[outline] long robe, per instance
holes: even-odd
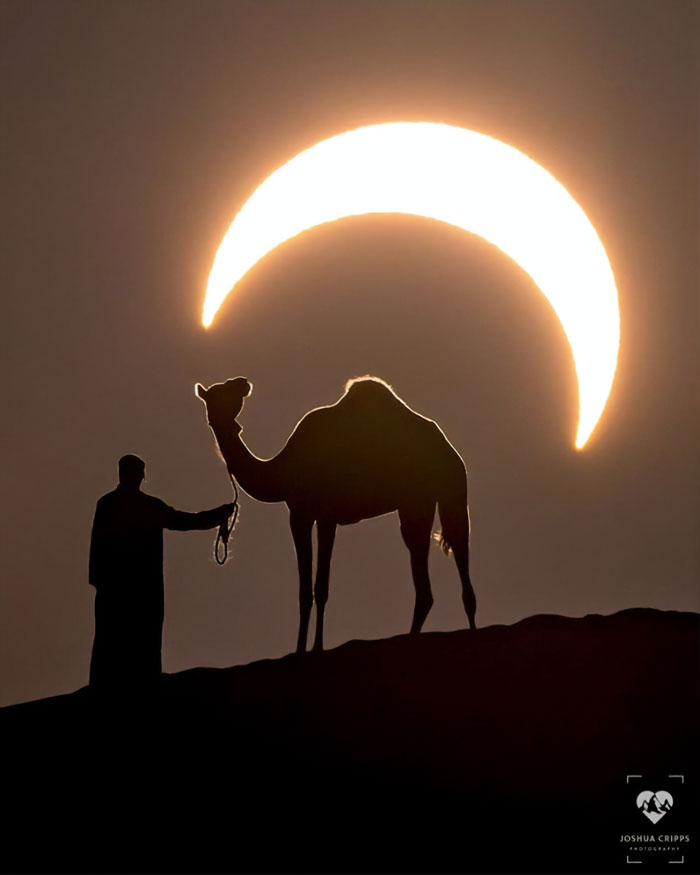
[[[92,530],[89,566],[89,583],[96,588],[95,609],[95,633],[90,670],[90,685],[131,685],[152,680],[161,674],[162,629],[164,613],[163,560],[163,529],[180,530],[208,529],[218,526],[222,519],[222,507],[198,513],[179,512],[159,499],[135,489],[118,486],[115,490],[101,497],[97,503]]]

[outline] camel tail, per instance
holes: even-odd
[[[461,553],[463,548],[468,550],[470,526],[467,491],[467,476],[463,461],[454,453],[450,476],[443,481],[443,487],[438,497],[437,504],[441,527],[439,531],[433,533],[432,537],[447,556],[453,555],[455,546]]]
[[[450,544],[444,536],[442,531],[432,532],[432,537],[437,543],[446,556],[452,555],[452,548]]]

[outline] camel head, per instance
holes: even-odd
[[[244,399],[252,393],[252,384],[246,379],[242,377],[228,379],[223,383],[217,383],[206,389],[198,382],[195,387],[195,393],[205,404],[209,423],[212,427],[227,426],[239,415],[243,407]]]

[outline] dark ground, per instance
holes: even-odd
[[[327,653],[260,662],[224,670],[197,669],[166,677],[144,697],[133,692],[97,699],[90,690],[0,710],[5,809],[0,867],[3,871],[140,872],[629,872],[622,835],[691,835],[681,850],[685,862],[670,871],[697,872],[697,768],[700,620],[697,614],[630,609],[611,616],[590,615],[580,620],[540,614],[511,626],[349,643]],[[635,798],[642,789],[672,791],[675,805],[655,827],[636,807]],[[668,855],[658,853],[632,869],[637,873],[669,872]]]

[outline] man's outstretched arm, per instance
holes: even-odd
[[[226,521],[233,511],[234,504],[225,504],[213,509],[194,513],[182,512],[164,504],[163,508],[164,514],[163,527],[172,530],[186,531],[191,530],[205,530],[217,527]]]

